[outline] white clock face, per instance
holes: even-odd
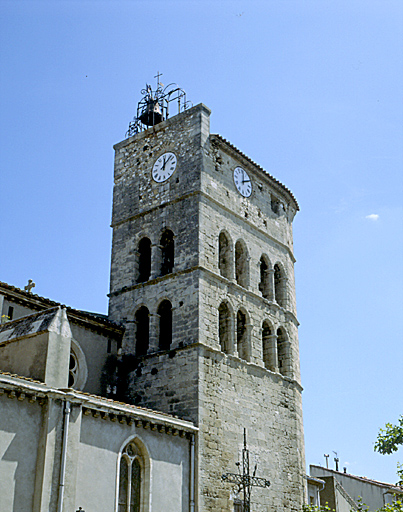
[[[175,171],[177,163],[177,159],[175,154],[171,152],[166,152],[158,158],[154,164],[152,171],[152,177],[156,182],[160,183],[165,181],[169,179]]]
[[[236,167],[234,170],[233,175],[235,185],[240,194],[245,197],[249,197],[252,192],[252,185],[251,180],[249,176],[244,169],[240,167]]]

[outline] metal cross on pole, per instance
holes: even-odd
[[[263,478],[255,477],[257,467],[257,463],[255,466],[254,471],[252,476],[250,476],[249,461],[249,450],[247,449],[246,436],[246,430],[244,427],[244,446],[242,452],[242,474],[226,473],[222,475],[222,480],[229,483],[234,483],[238,485],[238,489],[243,491],[243,512],[250,512],[250,505],[251,487],[260,487],[267,488],[270,486],[270,482]],[[241,465],[237,462],[237,466]]]

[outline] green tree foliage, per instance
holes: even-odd
[[[401,499],[399,499],[393,502],[394,503],[384,505],[384,506],[376,511],[374,512],[403,512],[403,503]],[[359,498],[358,501],[358,512],[367,512],[369,511],[369,507],[362,502],[361,498]],[[351,511],[354,512],[356,511]]]
[[[303,505],[303,512],[335,512],[334,509],[331,509],[326,502],[326,505],[322,506],[310,505]]]
[[[385,424],[385,429],[380,429],[374,448],[374,450],[382,454],[390,454],[398,450],[403,443],[403,415],[399,418],[397,426],[390,423]]]

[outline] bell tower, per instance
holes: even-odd
[[[253,510],[300,511],[303,501],[305,467],[295,290],[293,264],[292,221],[298,209],[296,200],[288,189],[221,136],[210,134],[209,123],[210,111],[203,103],[189,108],[184,92],[173,84],[164,89],[158,83],[156,91],[146,88],[135,119],[129,126],[128,138],[115,145],[115,164],[112,224],[113,231],[109,317],[126,326],[118,386],[119,396],[128,402],[169,413],[194,422],[198,427],[195,511],[234,510],[234,489],[221,481],[222,474],[234,469],[241,449],[243,428],[247,428],[252,464],[258,463],[260,472],[272,482],[269,490],[254,493]],[[169,107],[174,98],[179,113],[169,118]]]

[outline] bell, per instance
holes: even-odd
[[[161,122],[163,118],[158,101],[154,99],[149,99],[144,109],[139,118],[142,123],[147,126],[153,126]]]

